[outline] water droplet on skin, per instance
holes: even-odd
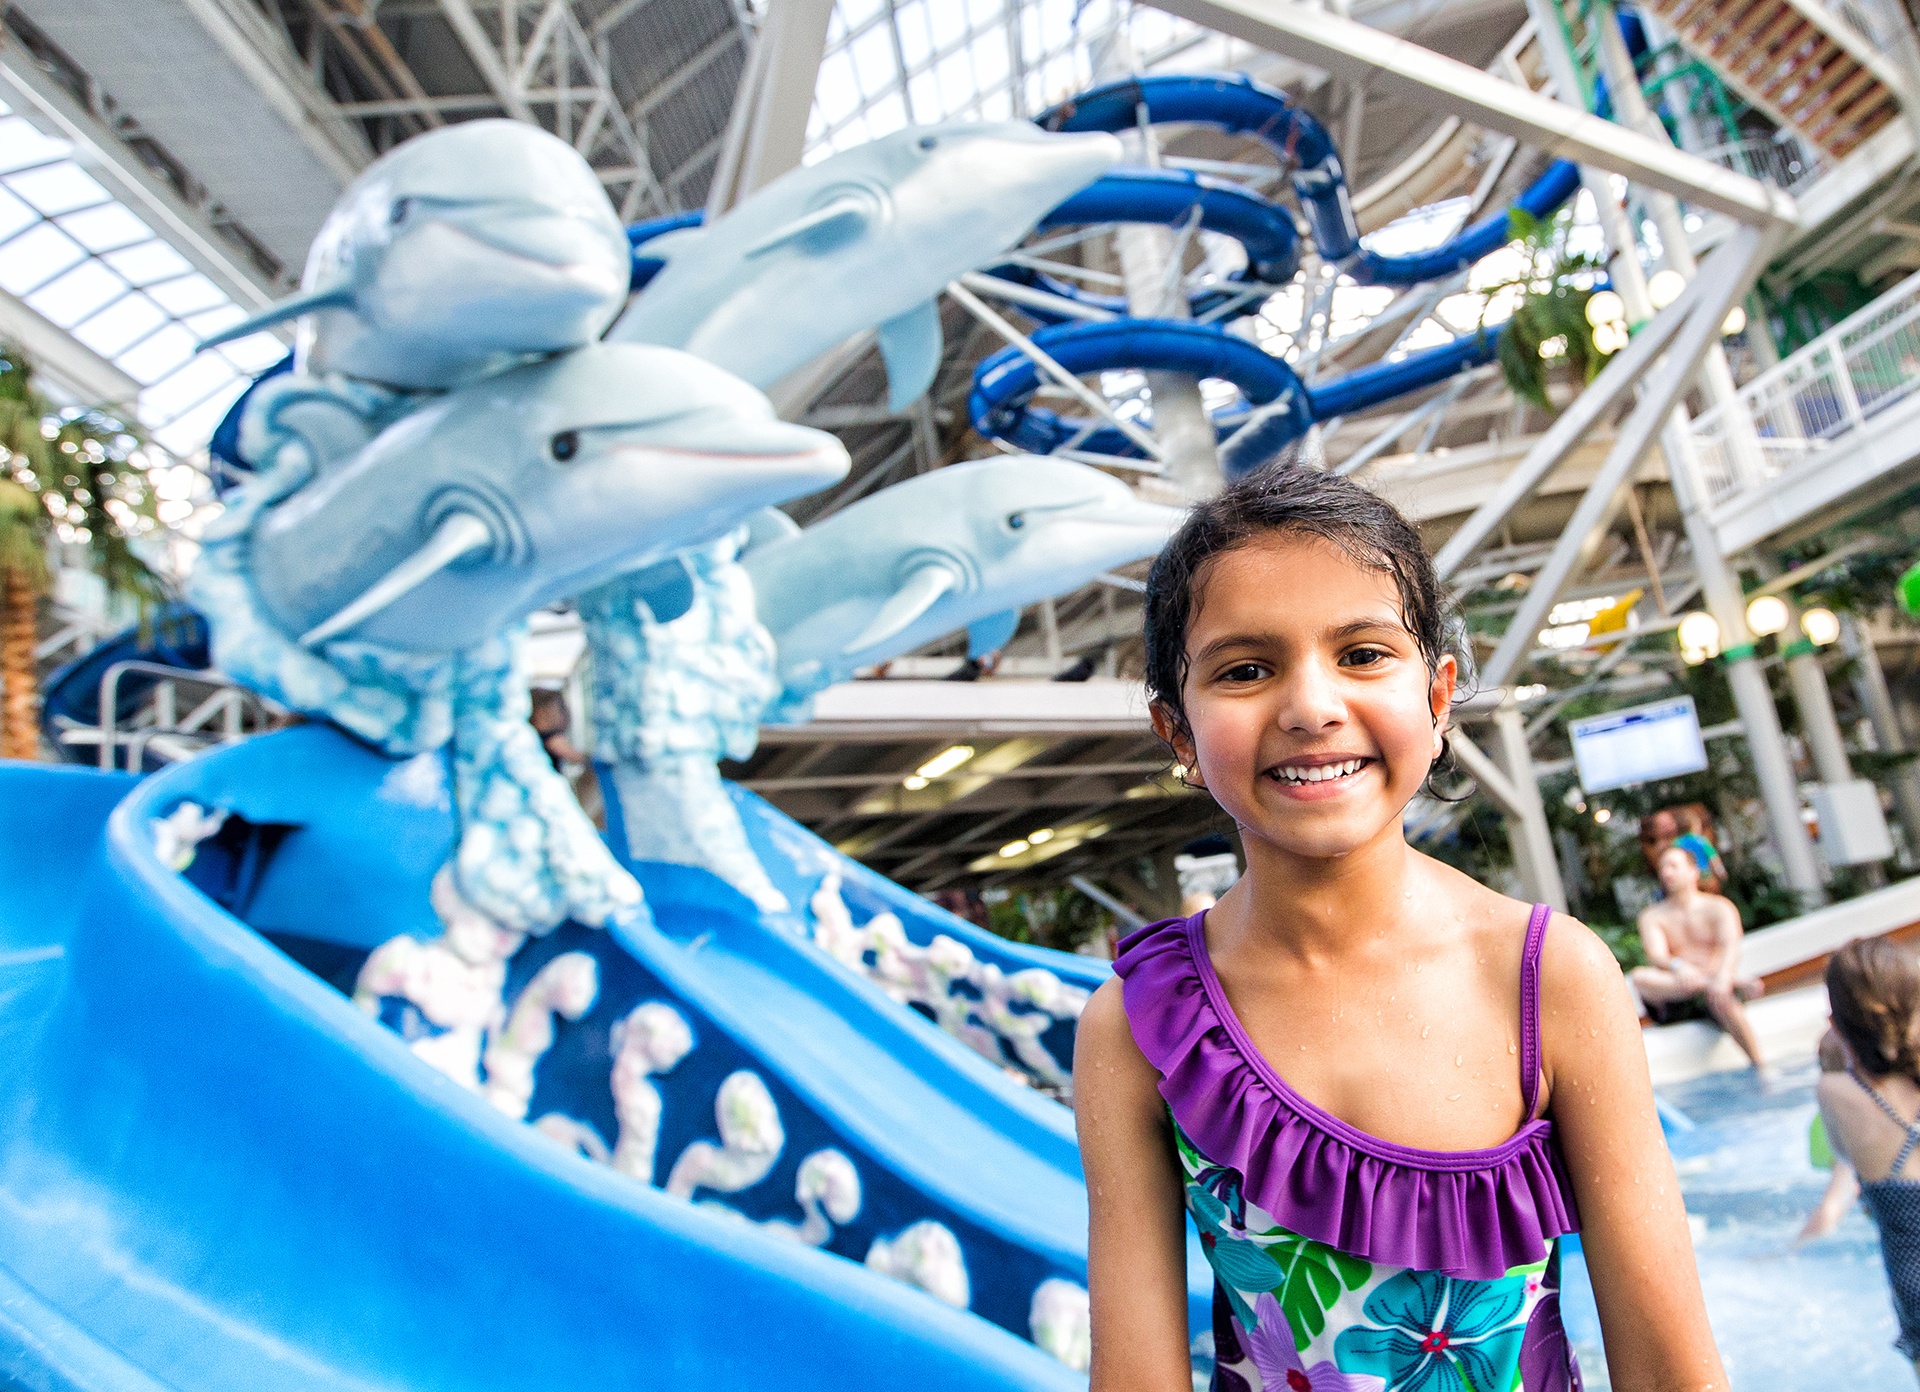
[[[1517,1053],[1517,1047],[1514,1043],[1510,1042],[1508,1046],[1507,1053],[1511,1056]]]
[[[1457,1093],[1455,1094],[1448,1095],[1446,1100],[1450,1101],[1456,1101],[1461,1098],[1462,1094]]]
[[[1432,1026],[1429,1025],[1423,1028],[1421,1036],[1423,1039],[1430,1035]]]
[[[1463,1055],[1456,1054],[1455,1066],[1458,1067],[1463,1065]]]

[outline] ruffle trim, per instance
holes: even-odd
[[[1160,1090],[1181,1129],[1207,1160],[1238,1172],[1245,1199],[1294,1232],[1373,1263],[1484,1281],[1545,1259],[1552,1239],[1578,1230],[1577,1212],[1549,1121],[1533,1120],[1498,1148],[1468,1152],[1434,1152],[1399,1146],[1369,1135],[1326,1113],[1295,1093],[1258,1052],[1233,1014],[1205,952],[1198,916],[1154,923],[1122,939],[1114,969],[1123,979],[1123,1002],[1136,1044],[1161,1076]]]

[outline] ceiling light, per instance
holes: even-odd
[[[902,787],[911,791],[916,791],[929,786],[929,779],[917,774],[907,776],[902,781]]]
[[[1810,609],[1804,612],[1801,619],[1801,627],[1807,638],[1816,645],[1823,646],[1836,642],[1840,635],[1840,620],[1831,610],[1822,607]]]
[[[916,769],[917,776],[929,780],[943,775],[957,768],[972,758],[975,752],[973,746],[955,745],[943,751]]]
[[[1043,828],[1030,833],[1027,838],[1028,842],[1034,845],[1044,844],[1054,838],[1056,832],[1051,828]]]
[[[1713,616],[1703,611],[1693,611],[1683,617],[1678,627],[1678,637],[1683,648],[1718,651],[1720,644],[1720,628]]]
[[[1745,309],[1741,306],[1736,304],[1729,311],[1722,325],[1722,335],[1737,335],[1743,331],[1747,323],[1747,315]]]
[[[1605,808],[1600,808],[1595,811],[1593,815],[1596,823],[1604,824],[1611,820],[1611,813],[1609,809]]]
[[[1606,354],[1617,352],[1626,347],[1630,340],[1630,336],[1625,325],[1618,322],[1603,324],[1595,328],[1592,334],[1592,340],[1597,351]]]
[[[1585,316],[1589,324],[1596,327],[1625,321],[1626,316],[1624,300],[1618,293],[1611,290],[1601,290],[1588,299],[1585,310]]]
[[[1670,268],[1659,271],[1649,279],[1647,286],[1649,299],[1655,309],[1663,309],[1678,299],[1687,286],[1686,278],[1679,272]]]
[[[1746,618],[1749,629],[1755,634],[1765,636],[1780,633],[1788,626],[1790,614],[1787,604],[1776,595],[1763,595],[1754,599],[1747,608]]]
[[[1029,841],[1022,839],[1007,844],[1001,847],[998,854],[1004,858],[1011,858],[1031,849]]]

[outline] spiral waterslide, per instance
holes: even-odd
[[[1232,319],[1257,312],[1267,296],[1284,288],[1298,264],[1293,215],[1280,204],[1239,186],[1186,171],[1124,170],[1111,172],[1046,218],[1048,228],[1120,221],[1195,227],[1233,237],[1246,249],[1247,267],[1223,284],[1192,295],[1192,320],[1125,317],[1125,301],[1094,294],[1029,266],[998,268],[995,275],[1046,292],[1023,306],[1044,324],[1031,341],[1068,371],[1166,370],[1233,383],[1242,399],[1216,415],[1223,471],[1233,478],[1260,466],[1319,421],[1382,404],[1494,359],[1499,333],[1485,330],[1309,386],[1283,361],[1221,327]],[[1359,284],[1412,286],[1454,275],[1513,238],[1513,220],[1505,207],[1427,251],[1391,257],[1363,247],[1339,156],[1323,126],[1283,94],[1240,74],[1131,77],[1095,88],[1047,112],[1039,122],[1055,131],[1125,131],[1141,123],[1193,123],[1260,140],[1287,166],[1317,254]],[[1031,403],[1046,380],[1031,356],[1015,345],[986,358],[976,370],[968,411],[979,432],[1037,453],[1066,447],[1123,458],[1139,451],[1120,431],[1101,421],[1066,417]],[[1558,160],[1510,205],[1535,219],[1548,217],[1578,190],[1579,169]]]

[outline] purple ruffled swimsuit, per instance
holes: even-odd
[[[1216,1276],[1214,1392],[1577,1392],[1581,1380],[1558,1315],[1558,1238],[1579,1228],[1573,1198],[1548,1119],[1529,1120],[1509,1141],[1486,1151],[1433,1152],[1392,1144],[1358,1130],[1300,1097],[1258,1051],[1233,1012],[1206,948],[1201,916],[1152,924],[1123,939],[1116,964],[1133,1037],[1156,1071],[1173,1119],[1189,1208]],[[1523,952],[1520,1062],[1526,1114],[1534,1112],[1540,1071],[1539,960],[1550,909],[1536,905]]]

